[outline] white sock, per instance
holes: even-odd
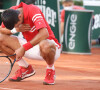
[[[52,65],[47,65],[47,69],[50,69],[55,70],[54,64]]]
[[[17,65],[27,68],[29,64],[22,58],[17,62],[19,64]]]

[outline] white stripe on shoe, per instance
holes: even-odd
[[[25,74],[27,75],[22,76],[22,80],[23,79],[27,78],[35,74],[36,72],[35,71],[29,74]]]

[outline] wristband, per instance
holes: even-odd
[[[31,43],[29,42],[27,42],[27,43],[23,45],[23,46],[25,50],[26,51],[33,47]]]
[[[15,29],[14,27],[11,31],[12,35],[13,34],[17,33],[16,27]]]

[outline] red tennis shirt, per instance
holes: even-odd
[[[49,35],[50,36],[46,39],[54,40],[59,46],[61,46],[57,39],[55,37],[52,30],[51,29],[49,25],[45,19],[43,14],[41,10],[36,6],[32,4],[28,5],[22,2],[17,6],[14,6],[10,8],[13,9],[17,9],[22,7],[23,9],[24,16],[24,20],[23,24],[29,24],[31,26],[31,30],[30,31],[22,32],[23,35],[26,40],[29,41],[33,39],[39,32],[38,30],[43,28],[47,28]],[[3,22],[1,26],[4,27]]]

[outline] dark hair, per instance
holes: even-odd
[[[21,0],[27,4],[34,4],[36,0]]]
[[[8,10],[3,11],[1,15],[1,17],[2,21],[6,28],[11,30],[12,29],[13,29],[15,24],[19,21],[18,15],[20,14],[20,11],[11,9],[6,9]]]

